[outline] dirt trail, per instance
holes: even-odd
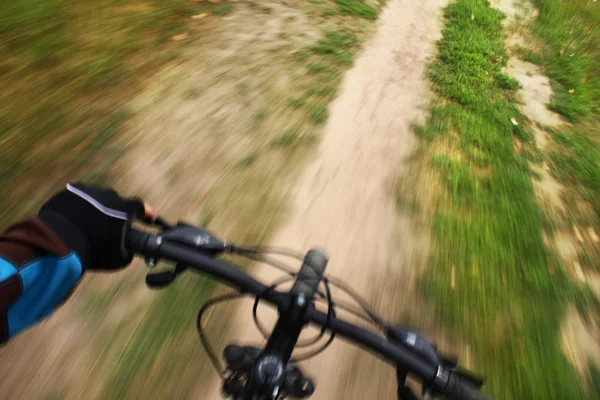
[[[330,116],[315,160],[305,169],[296,186],[290,218],[274,236],[274,245],[307,249],[314,246],[325,248],[331,257],[327,273],[342,279],[391,318],[397,317],[401,293],[408,289],[422,243],[414,232],[409,219],[399,216],[390,187],[391,177],[408,172],[401,162],[414,150],[415,141],[409,126],[421,117],[428,91],[424,73],[427,59],[434,52],[434,41],[439,37],[441,0],[427,0],[419,2],[391,0],[381,15],[377,31],[346,76],[338,98],[330,106]],[[316,399],[336,399],[393,398],[394,389],[393,370],[368,354],[359,354],[338,340],[326,353],[307,363],[306,368],[317,381]],[[254,330],[249,306],[245,304],[237,312],[231,336],[246,342]],[[271,269],[262,266],[255,273],[263,279],[271,280],[279,275]],[[219,385],[215,383],[209,399],[219,398]]]

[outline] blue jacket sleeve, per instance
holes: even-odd
[[[20,332],[50,315],[71,293],[82,275],[82,266],[77,254],[69,250],[62,240],[46,225],[38,219],[31,219],[12,226],[0,236],[0,343],[4,343]]]

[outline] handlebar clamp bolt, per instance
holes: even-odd
[[[156,259],[152,257],[147,257],[146,259],[145,257],[145,262],[149,268],[153,268],[156,267]]]

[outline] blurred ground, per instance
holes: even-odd
[[[176,59],[144,81],[144,90],[124,105],[133,116],[124,122],[124,135],[113,139],[119,147],[128,149],[111,168],[113,180],[122,192],[143,195],[166,217],[207,225],[228,240],[256,243],[264,242],[286,208],[285,197],[297,169],[317,141],[327,116],[327,104],[334,96],[343,73],[352,63],[354,54],[377,12],[375,8],[364,5],[355,12],[364,18],[338,15],[335,3],[315,1],[307,3],[244,2],[221,5],[200,4],[169,40],[180,45]],[[55,397],[59,398],[182,397],[195,392],[198,380],[209,378],[193,325],[196,310],[215,286],[205,281],[183,281],[168,293],[159,295],[148,291],[143,285],[143,270],[137,264],[127,274],[87,276],[75,297],[50,320],[19,337],[2,352],[3,377],[2,389],[13,398]],[[22,380],[24,370],[32,379]]]
[[[461,354],[461,364],[491,376],[487,389],[503,399],[515,392],[525,399],[542,387],[565,398],[582,398],[599,372],[599,332],[592,291],[599,295],[599,207],[597,119],[597,51],[597,9],[581,0],[566,4],[552,0],[534,0],[539,12],[528,2],[505,0],[491,2],[509,17],[505,21],[483,1],[458,0],[444,10],[448,30],[439,45],[444,0],[388,0],[388,4],[351,0],[267,1],[171,0],[127,1],[33,0],[0,4],[0,133],[2,225],[32,210],[51,191],[72,178],[114,183],[122,192],[145,196],[169,221],[180,219],[203,225],[229,241],[253,244],[270,243],[302,250],[318,245],[330,253],[329,273],[346,281],[389,320],[408,322],[435,338],[441,349]],[[11,399],[217,398],[219,385],[194,332],[196,311],[215,289],[214,283],[191,274],[164,292],[150,292],[143,284],[145,270],[139,262],[123,274],[86,276],[74,297],[51,318],[16,339],[0,352],[0,393]],[[395,383],[390,366],[339,341],[306,366],[317,381],[316,399],[393,398]],[[261,342],[252,325],[248,303],[211,313],[209,333],[220,346],[230,339]],[[252,265],[253,274],[273,280],[272,270]],[[432,96],[431,119],[424,118]]]
[[[345,76],[339,95],[331,104],[330,115],[315,157],[302,173],[292,191],[292,208],[285,222],[273,236],[272,244],[279,247],[306,249],[317,247],[325,249],[330,257],[327,274],[341,279],[368,301],[388,320],[398,320],[404,312],[414,313],[414,286],[427,255],[427,234],[417,227],[408,212],[399,213],[392,193],[394,180],[405,180],[410,173],[405,162],[415,149],[415,138],[410,129],[412,122],[422,120],[428,97],[425,69],[427,60],[433,53],[435,40],[439,37],[442,0],[415,2],[391,0],[380,17],[376,33],[366,42],[353,67]],[[325,352],[310,361],[300,364],[316,381],[315,399],[391,399],[395,397],[395,370],[374,356],[338,340]],[[262,336],[255,330],[251,312],[253,300],[249,299],[236,311],[228,337],[243,343],[263,344]],[[254,271],[265,281],[274,281],[282,275],[272,268],[266,266]],[[218,398],[220,382],[216,381],[206,398]],[[349,299],[335,287],[332,292],[335,301]],[[273,313],[266,313],[260,319],[273,321]],[[312,329],[303,335],[309,338],[319,332]],[[212,313],[211,320],[220,318],[218,313]],[[298,349],[299,354],[306,353],[306,349]],[[349,317],[340,311],[340,316]]]

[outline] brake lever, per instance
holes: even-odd
[[[158,216],[153,218],[146,217],[140,218],[141,222],[147,225],[155,226],[164,229],[172,229],[174,226],[168,223],[161,217]]]
[[[149,288],[156,289],[164,288],[174,281],[177,276],[181,273],[187,269],[187,266],[180,263],[179,262],[173,270],[163,271],[155,273],[148,273],[146,277],[146,284]]]
[[[195,248],[213,257],[227,250],[227,246],[212,234],[205,230],[189,224],[178,221],[177,225],[161,233],[160,237],[165,242],[169,242],[176,243]]]

